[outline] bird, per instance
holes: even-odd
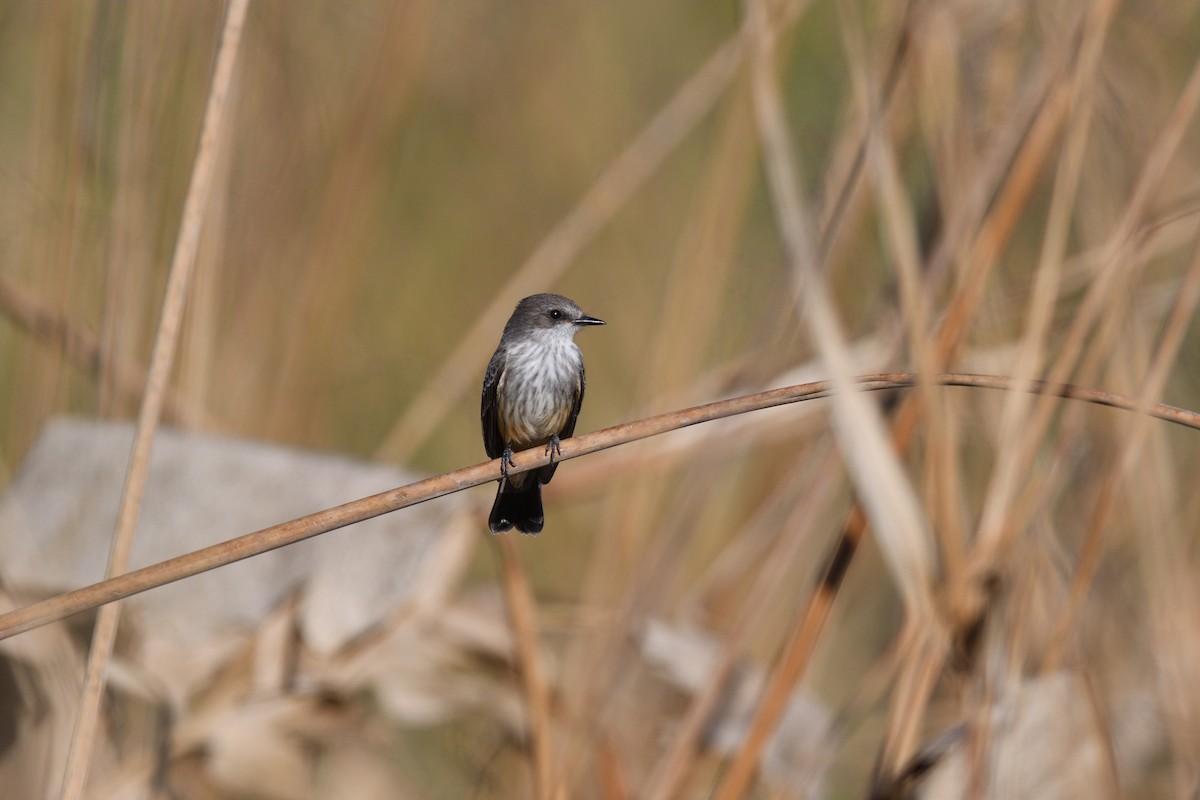
[[[542,293],[521,299],[505,326],[498,345],[487,366],[482,387],[481,420],[485,450],[490,458],[501,458],[501,478],[489,519],[489,529],[496,534],[515,528],[525,534],[538,534],[544,527],[544,517],[540,486],[549,483],[557,468],[553,456],[561,454],[559,442],[573,435],[586,387],[583,355],[573,339],[582,327],[604,325],[604,321],[585,314],[575,302],[561,295]],[[551,463],[534,470],[518,474],[508,474],[514,452],[543,445]]]

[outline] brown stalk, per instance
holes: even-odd
[[[827,568],[826,573],[770,673],[744,740],[714,794],[717,800],[735,800],[746,795],[770,735],[774,733],[794,687],[805,670],[827,620],[836,594],[870,517],[879,527],[877,540],[910,617],[927,618],[932,606],[933,547],[926,523],[887,434],[880,413],[853,390],[846,342],[810,236],[808,215],[797,181],[790,133],[783,108],[776,63],[775,36],[761,2],[750,0],[744,4],[745,19],[755,35],[752,87],[766,175],[779,234],[793,278],[793,289],[814,345],[834,379],[833,426],[860,495]]]
[[[987,279],[994,270],[1004,246],[1011,236],[1040,177],[1042,168],[1057,141],[1081,85],[1092,77],[1115,4],[1106,2],[1092,5],[1078,27],[1083,44],[1074,58],[1074,81],[1057,85],[1049,95],[1014,160],[1003,188],[980,230],[969,253],[968,262],[973,267],[960,281],[955,297],[938,332],[936,357],[941,364],[951,362],[961,347],[968,324],[982,301]],[[902,763],[910,753],[889,738],[884,749],[895,755],[891,765]],[[982,595],[973,587],[966,587],[965,596],[953,599],[972,607]],[[898,720],[896,730],[915,730],[918,719]],[[910,702],[905,702],[910,713],[921,714],[926,701]],[[920,658],[938,658],[934,651],[922,650]],[[920,684],[925,690],[932,691],[934,684],[932,680]],[[918,402],[919,397],[912,397],[906,403]],[[960,566],[959,574],[966,577]]]
[[[937,342],[939,360],[943,363],[950,362],[963,341],[967,326],[974,316],[983,297],[984,289],[1005,243],[1010,237],[1041,175],[1041,169],[1058,137],[1068,109],[1064,91],[1053,93],[1037,118],[1014,162],[1000,195],[980,230],[968,259],[972,268],[961,285],[938,331]]]
[[[76,325],[64,315],[50,308],[32,292],[9,281],[0,280],[0,311],[32,336],[59,348],[64,358],[89,374],[99,379],[105,371],[111,378],[118,393],[126,398],[141,398],[147,382],[146,370],[142,367],[122,360],[109,361],[102,351],[100,340],[96,335]],[[164,412],[169,418],[194,420],[209,430],[224,427],[208,411],[174,389],[168,388],[164,400]]]
[[[1051,91],[1016,155],[1002,188],[967,254],[970,270],[960,277],[954,298],[937,333],[935,364],[953,363],[962,347],[969,323],[974,318],[983,299],[985,287],[1028,204],[1029,199],[1040,180],[1043,167],[1060,138],[1078,86],[1095,68],[1115,2],[1093,4],[1074,28],[1089,46],[1075,52],[1071,71],[1079,80],[1059,84]],[[917,661],[909,665],[923,677],[914,684],[921,694],[915,697],[895,695],[895,707],[884,744],[884,759],[881,764],[886,774],[907,761],[914,751],[917,731],[947,651],[935,641],[926,641],[913,652]],[[956,587],[962,594],[951,601],[966,607],[975,607],[984,595],[977,584],[965,585],[961,583]],[[969,571],[974,562],[969,561],[958,569],[959,578],[971,577]],[[918,396],[906,400],[910,404],[920,401]],[[1085,54],[1094,57],[1093,62],[1083,58]],[[973,612],[966,619],[975,620]]]
[[[928,626],[914,620],[906,622],[906,631],[900,635],[902,653],[908,654],[899,667],[899,674],[893,693],[893,709],[888,719],[888,725],[879,762],[884,771],[880,777],[887,778],[902,764],[906,763],[917,748],[920,727],[928,701],[941,674],[949,650],[944,628]]]
[[[932,542],[910,482],[905,478],[895,451],[891,449],[880,411],[853,388],[851,353],[829,288],[823,276],[805,198],[799,188],[792,136],[783,108],[776,63],[776,33],[768,21],[764,2],[747,2],[746,17],[755,41],[751,86],[771,204],[792,282],[793,294],[808,329],[809,336],[834,384],[831,422],[866,511],[877,527],[877,538],[886,563],[910,613],[923,614],[931,605],[929,594],[933,567]]]
[[[728,685],[747,649],[754,624],[792,573],[792,567],[804,538],[798,532],[811,529],[814,520],[840,485],[842,471],[837,467],[840,461],[830,442],[812,460],[818,467],[805,473],[811,481],[786,521],[780,527],[780,533],[756,571],[752,587],[742,603],[725,637],[717,662],[703,687],[696,692],[686,713],[679,722],[671,746],[658,763],[645,795],[650,800],[667,800],[678,795],[698,751],[698,744],[720,701],[727,695]]]
[[[615,747],[609,739],[605,738],[596,744],[596,758],[599,789],[602,800],[632,800],[633,794],[629,786],[629,780]]]
[[[358,522],[498,479],[498,459],[435,476],[254,532],[112,578],[0,615],[0,640],[114,601]],[[792,403],[828,397],[832,391],[828,381],[821,381],[752,394],[685,409],[607,428],[563,441],[560,460],[567,460],[701,423]],[[1137,401],[1129,396],[1066,384],[1018,381],[1006,377],[948,372],[929,378],[939,385],[1032,392],[1131,411],[1138,409]],[[914,373],[883,373],[858,377],[857,382],[863,391],[882,391],[916,386],[918,379]],[[1146,409],[1147,415],[1200,431],[1200,413],[1160,403]],[[546,455],[538,448],[515,454],[515,466],[508,468],[515,474],[548,464]]]
[[[525,695],[535,771],[535,796],[540,800],[554,800],[564,796],[560,777],[555,769],[550,716],[550,692],[543,669],[538,639],[535,600],[515,537],[502,536],[496,538],[501,558],[504,592],[516,650],[516,662]]]
[[[1056,139],[1065,117],[1066,107],[1059,92],[1051,93],[1051,99],[1041,107],[1015,158],[1003,187],[974,240],[968,263],[976,265],[960,285],[936,335],[935,358],[943,363],[952,359],[959,346],[967,325],[981,301],[986,279],[996,264],[1004,243],[1008,240],[1036,184],[1036,178]],[[755,768],[766,736],[755,739],[753,726],[751,733],[718,791],[718,796],[735,797],[745,790]],[[916,398],[910,396],[902,405],[893,424],[892,439],[898,451],[906,448],[921,412]],[[933,257],[932,276],[940,275],[957,250],[950,242],[967,232],[973,213],[967,213],[958,221]],[[795,672],[789,659],[804,663],[809,655],[798,650],[808,641],[796,630],[792,643],[771,679],[798,679],[803,670]],[[845,550],[851,558],[862,534],[862,512],[856,508],[848,521],[831,562]],[[816,595],[811,601],[815,614],[826,613],[831,605]],[[816,626],[823,624],[806,613],[803,625]],[[765,724],[772,714],[761,703],[759,709]],[[906,754],[897,751],[896,758],[904,758]],[[982,192],[974,196],[982,203]],[[924,682],[923,686],[932,687],[932,682]]]
[[[671,396],[696,395],[695,375],[702,370],[704,355],[718,335],[727,308],[721,303],[734,276],[734,249],[745,221],[756,156],[756,143],[744,89],[738,84],[714,115],[715,135],[673,255],[662,302],[653,316],[656,328],[647,338],[647,362],[639,377],[641,406]],[[636,572],[628,589],[610,626],[598,636],[573,637],[564,655],[564,686],[571,690],[563,699],[578,717],[592,717],[591,728],[604,730],[602,697],[611,690],[624,649],[613,643],[627,640],[636,616],[653,601],[650,596],[670,583],[670,541],[684,542],[691,538],[689,515],[655,515],[655,509],[664,508],[667,482],[630,480],[609,495],[598,515],[600,525],[612,534],[593,540],[580,593],[584,603],[610,604],[614,577],[630,574],[630,554],[638,552]],[[565,761],[571,786],[577,786],[598,732],[575,738]],[[701,462],[694,463],[711,481],[716,475]],[[687,480],[686,485],[697,488],[699,480]]]
[[[843,463],[833,448],[831,436],[816,437],[812,446],[796,450],[795,457],[779,464],[778,471],[782,477],[756,505],[752,515],[738,527],[737,534],[724,542],[709,564],[691,581],[678,601],[679,613],[686,618],[698,619],[718,613],[730,607],[729,598],[736,596],[741,586],[758,581],[767,565],[781,559],[781,532],[800,528],[800,535],[790,538],[805,539],[808,535],[807,524],[815,520],[792,517],[800,506],[822,506],[828,498],[817,490],[827,473],[838,474],[840,486]],[[771,593],[761,598],[768,603],[775,594]]]
[[[713,796],[719,799],[743,797],[757,767],[760,756],[777,725],[795,685],[807,667],[829,617],[833,602],[848,570],[866,527],[866,518],[861,505],[855,505],[819,583],[771,672],[752,724],[728,772]]]
[[[354,316],[350,306],[352,294],[362,283],[362,274],[369,260],[355,250],[371,237],[365,232],[372,209],[384,201],[373,194],[382,185],[376,180],[381,162],[391,158],[387,144],[411,98],[427,33],[430,4],[419,2],[383,3],[383,13],[370,48],[373,54],[363,62],[356,96],[349,106],[342,140],[328,169],[314,232],[305,244],[302,264],[298,264],[295,292],[290,298],[283,349],[273,370],[264,423],[268,437],[282,436],[288,431],[313,428],[321,417],[320,403],[295,403],[294,390],[313,369],[311,357],[329,338],[329,329],[338,330],[345,318]]]
[[[1051,637],[1052,645],[1043,665],[1046,672],[1055,669],[1061,660],[1067,632],[1083,604],[1100,562],[1104,546],[1104,534],[1115,508],[1120,488],[1136,465],[1150,430],[1143,416],[1134,419],[1131,429],[1123,441],[1120,453],[1115,464],[1107,473],[1088,524],[1079,564],[1072,580],[1067,600]],[[1137,398],[1140,407],[1146,405],[1162,392],[1200,298],[1200,240],[1194,249],[1170,314],[1157,352],[1142,382]]]
[[[907,336],[907,346],[918,374],[935,373],[940,361],[934,344],[926,334],[930,328],[932,296],[923,290],[921,257],[916,214],[906,193],[887,130],[879,98],[869,76],[867,50],[861,17],[855,4],[839,1],[837,5],[844,44],[855,88],[867,110],[869,166],[875,204],[883,219],[882,226],[890,245],[898,278],[902,325]],[[934,510],[933,531],[936,537],[944,576],[954,576],[960,572],[965,559],[956,500],[959,495],[955,421],[932,384],[921,384],[914,399],[928,414],[927,446],[937,456],[926,461],[933,473],[926,482],[930,496],[924,506]]]
[[[227,11],[195,161],[172,263],[134,439],[106,574],[112,578],[127,571],[148,470],[154,433],[160,420],[177,343],[190,276],[194,265],[216,162],[217,146],[249,0],[233,0]],[[120,615],[119,603],[104,605],[97,619],[90,647],[80,709],[67,758],[61,799],[76,800],[83,795],[99,720],[99,711]]]
[[[736,282],[734,248],[744,221],[757,144],[744,87],[740,84],[730,91],[715,127],[717,132],[672,262],[661,310],[655,311],[656,331],[648,337],[648,366],[643,372],[641,392],[646,399],[697,392],[696,371],[713,342],[718,341],[727,305],[729,280]],[[613,533],[595,542],[581,593],[585,603],[609,603],[620,587],[612,578],[633,573],[629,587],[620,598],[613,621],[599,636],[574,637],[566,653],[564,671],[571,693],[564,698],[579,717],[592,715],[591,732],[581,737],[566,759],[570,785],[576,786],[590,743],[610,724],[602,700],[617,679],[623,649],[620,643],[629,640],[636,619],[674,579],[678,545],[692,540],[694,519],[690,515],[656,514],[669,487],[660,481],[626,480],[617,492],[609,492],[599,517],[602,525]],[[698,497],[709,497],[699,486],[719,478],[712,466],[716,455],[695,463],[690,478],[682,483]],[[779,3],[784,26],[808,3]],[[744,52],[747,33],[744,24],[737,37]],[[613,467],[608,463],[593,466],[604,473]],[[636,459],[639,454],[632,449],[625,452]]]
[[[1064,257],[1092,117],[1090,85],[1095,74],[1108,24],[1096,25],[1096,35],[1085,37],[1079,67],[1074,71],[1068,103],[1074,113],[1064,141],[1062,154],[1059,161],[1024,330],[1014,369],[1017,378],[1036,378],[1044,368],[1046,343],[1060,291]],[[1006,400],[1000,420],[1000,441],[1018,440],[1030,413],[1031,397],[1024,393],[1012,393]],[[961,571],[948,577],[947,584],[961,590],[966,576]],[[965,606],[955,610],[971,615],[970,600],[951,596],[950,603]],[[995,471],[994,481],[1016,480],[1017,475],[1001,468]],[[988,490],[1010,496],[1014,490],[1009,486],[999,487],[994,483]],[[1002,464],[1012,448],[1004,448],[1000,456]],[[1010,505],[1010,518],[1015,516]]]
[[[1197,61],[1189,78],[1141,171],[1131,198],[1124,209],[1115,233],[1105,245],[1106,255],[1080,306],[1048,374],[1051,381],[1062,381],[1072,374],[1093,324],[1106,308],[1119,273],[1128,272],[1143,263],[1136,255],[1138,234],[1152,191],[1161,184],[1169,164],[1200,101],[1200,61]],[[991,491],[986,499],[979,525],[979,543],[971,556],[976,572],[986,571],[1015,534],[1006,519],[1010,498]],[[996,469],[1019,473],[1027,469],[1035,450],[1050,422],[1052,407],[1043,401],[1038,401],[1024,429],[1024,437],[1007,450],[1012,455]],[[1001,477],[994,481],[994,486],[1011,488],[1012,481]]]

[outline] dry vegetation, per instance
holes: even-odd
[[[480,461],[477,385],[504,318],[521,295],[560,290],[610,325],[581,335],[590,382],[579,431],[765,388],[885,370],[969,371],[1062,381],[1200,409],[1200,216],[1197,212],[1200,15],[1191,3],[1100,0],[747,0],[743,3],[251,2],[163,420],[179,427],[355,455],[433,474]],[[375,609],[372,628],[323,647],[305,637],[305,591],[258,573],[254,589],[272,611],[183,652],[140,615],[122,620],[85,796],[210,798],[573,797],[1176,798],[1200,793],[1200,492],[1195,491],[1200,434],[1141,414],[1036,395],[925,385],[909,391],[784,406],[616,448],[566,464],[547,491],[547,530],[541,537],[489,537],[484,520],[491,489],[474,489],[419,524],[457,542],[405,607]],[[0,387],[0,463],[10,483],[48,419],[64,413],[119,420],[137,416],[211,81],[224,10],[222,3],[0,1]],[[0,774],[8,796],[56,796],[66,767],[93,615],[6,640],[0,665]],[[9,607],[72,585],[31,586],[0,557],[0,577]]]

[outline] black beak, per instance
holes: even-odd
[[[574,321],[576,325],[602,325],[607,324],[602,320],[587,315],[583,315]]]

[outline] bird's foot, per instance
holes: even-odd
[[[555,456],[561,456],[560,440],[558,435],[554,433],[547,444],[545,452],[550,458],[549,464],[553,466],[554,462]]]
[[[513,459],[513,450],[508,446],[506,446],[501,457],[501,469],[502,477],[507,480],[508,476],[508,468],[516,466],[515,461]]]

